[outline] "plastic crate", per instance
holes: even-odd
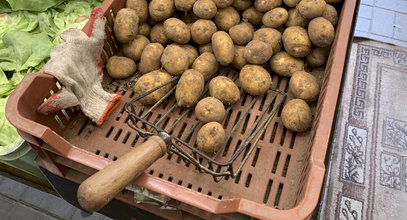
[[[342,7],[336,35],[321,84],[321,91],[319,100],[315,107],[314,122],[312,129],[304,134],[291,133],[282,126],[277,115],[273,120],[255,151],[250,156],[241,173],[237,178],[223,180],[218,183],[214,182],[211,176],[200,173],[192,166],[186,165],[175,156],[166,156],[157,161],[133,183],[148,189],[167,196],[173,199],[169,205],[186,212],[205,218],[220,217],[234,219],[238,218],[283,219],[309,219],[317,205],[325,172],[324,160],[327,150],[347,54],[348,45],[351,38],[354,14],[357,3],[355,0],[345,0]],[[80,112],[69,109],[46,116],[37,112],[37,107],[54,92],[58,90],[58,83],[52,76],[43,74],[27,74],[19,85],[11,95],[6,107],[6,116],[18,130],[21,136],[36,149],[41,158],[40,162],[43,167],[56,174],[79,183],[97,170],[101,169],[145,140],[137,135],[126,123],[128,118],[122,104],[101,127],[97,127]],[[107,36],[102,57],[104,61],[117,51],[119,44],[112,33],[114,13],[125,6],[125,0],[106,0],[101,6],[105,12],[107,20],[106,32]],[[182,213],[159,209],[151,206],[135,203],[131,191],[125,190],[116,198],[166,218],[182,218]],[[123,95],[125,101],[129,101],[135,93],[128,91],[114,81],[105,76],[106,89]],[[288,79],[273,75],[274,86],[283,91],[287,91]],[[229,152],[239,143],[239,137],[235,137],[228,145]],[[245,95],[238,104],[243,105],[249,101],[249,97]],[[239,112],[232,112],[230,120],[237,120]],[[261,100],[253,107],[261,109]],[[250,123],[255,115],[245,119]],[[188,130],[188,124],[181,131]],[[84,32],[89,27],[85,25]]]

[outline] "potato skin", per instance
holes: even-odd
[[[218,10],[214,18],[214,20],[219,29],[219,30],[228,31],[229,31],[230,28],[240,23],[240,17],[239,13],[233,8],[231,7],[227,7]]]
[[[151,29],[150,25],[147,23],[142,23],[144,24],[139,25],[138,32],[139,35],[142,35],[147,37],[148,36],[149,36]]]
[[[244,57],[247,62],[253,64],[263,64],[267,62],[271,57],[273,53],[273,51],[271,45],[262,41],[258,40],[253,40],[247,44],[244,51]]]
[[[136,13],[137,12],[132,9],[127,8],[123,8],[118,11],[118,12],[114,21],[114,32],[117,40],[121,43],[127,43],[136,38],[138,31],[139,19]]]
[[[183,45],[179,45],[180,47],[184,49],[188,58],[188,66],[192,66],[193,63],[198,56],[199,55],[197,50],[194,46],[187,44]]]
[[[299,26],[305,28],[306,28],[309,22],[309,20],[305,18],[300,14],[296,8],[293,8],[288,11],[288,18],[285,24],[288,27],[295,26]]]
[[[234,26],[229,29],[229,34],[235,44],[240,45],[245,45],[252,40],[254,33],[254,29],[252,25],[248,22],[243,22],[239,24]]]
[[[217,31],[217,27],[215,23],[213,21],[204,19],[200,19],[196,21],[191,25],[191,36],[194,41],[200,45],[210,43],[212,35]]]
[[[306,57],[307,64],[312,67],[317,67],[321,66],[325,64],[327,60],[329,55],[330,49],[329,47],[323,48],[317,47],[312,49],[310,54]]]
[[[164,21],[164,32],[165,34],[168,38],[176,43],[180,44],[184,44],[188,43],[191,37],[190,29],[189,28],[184,22],[177,18],[170,18]]]
[[[290,7],[294,7],[302,0],[283,0],[286,5]]]
[[[231,6],[234,0],[211,0],[214,2],[218,9],[226,8],[227,7]]]
[[[163,21],[170,17],[174,14],[175,8],[174,0],[151,0],[150,4],[149,5],[149,13],[151,18],[157,21]]]
[[[204,44],[199,46],[199,53],[202,54],[205,52],[208,52],[213,53],[212,44],[210,43],[206,44]]]
[[[195,114],[198,119],[199,120],[204,123],[213,122],[222,122],[225,117],[226,113],[223,103],[219,100],[213,97],[206,97],[198,102],[195,108]]]
[[[259,65],[252,65],[248,64],[241,69],[239,76],[239,80],[240,84],[244,91],[251,95],[256,96],[257,96],[265,94],[270,87],[272,83],[272,80],[270,75],[266,69]]]
[[[282,39],[284,47],[288,54],[289,54],[294,57],[299,58],[307,56],[310,53],[312,44],[310,39],[305,29],[298,26],[291,26],[293,27],[288,27],[284,32],[282,36]]]
[[[217,8],[215,4],[212,0],[197,0],[193,7],[193,13],[199,17],[200,18],[205,19],[209,19],[213,18],[216,14],[217,12]]]
[[[240,97],[240,92],[236,84],[230,79],[224,76],[217,76],[210,81],[209,86],[209,91],[211,96],[216,98],[220,100],[223,104],[227,105],[231,105],[234,104],[239,101]]]
[[[187,54],[185,50],[179,46],[177,45],[171,44],[166,47],[161,57],[161,62],[166,71],[172,75],[181,75],[184,71],[188,69],[189,63],[189,59]]]
[[[279,6],[282,4],[282,0],[255,0],[254,4],[256,9],[261,12],[265,12],[270,11],[270,10]]]
[[[257,26],[262,24],[262,19],[264,14],[261,12],[257,10],[252,6],[245,10],[242,15],[243,19],[247,20],[248,21],[252,24]]]
[[[312,116],[311,111],[307,103],[304,101],[300,99],[293,99],[289,101],[288,101],[283,108],[281,115],[281,119],[284,126],[288,129],[295,132],[304,132],[310,128],[312,124]]]
[[[150,38],[151,42],[155,43],[159,43],[163,45],[164,45],[168,44],[169,40],[169,39],[165,34],[164,30],[164,26],[163,23],[156,23],[152,28],[150,32]]]
[[[130,8],[136,11],[137,16],[138,14],[139,19],[139,23],[144,23],[147,19],[149,15],[148,12],[148,4],[146,0],[127,0],[126,3],[126,8]]]
[[[325,8],[326,4],[325,0],[301,0],[297,5],[296,7],[301,15],[305,18],[312,19],[323,15]]]
[[[286,77],[291,77],[294,72],[304,70],[304,62],[300,59],[295,58],[291,56],[286,52],[285,51],[281,51],[273,56],[270,60],[270,67],[273,72],[281,76]]]
[[[232,5],[232,7],[236,9],[237,10],[242,11],[250,7],[251,5],[252,7],[252,0],[235,0]]]
[[[184,12],[192,10],[193,6],[196,1],[197,0],[175,0],[175,8],[180,11],[184,11]]]
[[[161,68],[161,57],[163,53],[164,49],[164,48],[161,44],[157,43],[149,43],[144,49],[141,56],[139,67],[140,72],[144,74]]]
[[[245,60],[244,55],[245,47],[243,46],[235,45],[235,54],[234,58],[232,62],[233,67],[234,67],[239,70],[243,68],[247,63],[246,58]]]
[[[225,132],[222,126],[222,125],[217,122],[210,122],[201,127],[197,134],[197,137],[196,142],[199,150],[208,155],[212,155],[219,151],[224,145],[225,139]]]
[[[131,59],[126,57],[118,56],[113,56],[109,58],[107,63],[106,66],[109,76],[115,79],[123,79],[128,77],[135,73],[137,67],[135,62]]]
[[[326,19],[322,17],[319,17],[314,19],[309,23],[308,30],[308,34],[310,39],[312,43],[319,47],[326,47],[331,45],[334,40],[335,36],[335,30],[332,24]]]
[[[139,96],[163,84],[168,81],[172,79],[171,75],[166,72],[162,70],[156,70],[145,74],[139,78],[136,82],[134,86],[134,91],[136,96]],[[161,88],[146,96],[139,100],[142,104],[147,105],[151,105],[157,102],[158,101],[170,91],[173,85],[171,83]]]
[[[177,86],[175,92],[175,97],[177,101],[177,105],[181,107],[184,107],[188,108],[196,104],[200,99],[202,95],[204,89],[205,83],[204,78],[201,73],[193,69],[189,69],[184,72],[180,78],[177,84]]]
[[[204,78],[205,82],[206,81],[212,77],[218,70],[219,67],[216,58],[213,54],[208,52],[204,52],[196,59],[195,60],[192,65],[192,69],[196,70],[202,74]]]
[[[285,24],[288,19],[288,13],[286,9],[279,7],[271,10],[264,14],[263,18],[262,19],[263,23],[266,27],[277,28]]]
[[[329,21],[330,21],[333,26],[336,26],[338,22],[338,14],[336,10],[332,5],[328,4],[327,4],[325,8],[324,12],[322,16],[323,17]]]
[[[296,71],[292,76],[289,82],[289,88],[290,92],[295,96],[293,97],[299,98],[307,102],[311,102],[316,100],[318,97],[320,89],[320,87],[316,78],[312,75],[311,74],[304,71]]]
[[[123,48],[123,53],[125,56],[130,58],[136,61],[139,61],[141,57],[141,55],[144,49],[150,42],[148,38],[142,35],[137,35],[135,39],[128,43],[123,45],[122,50]]]
[[[253,36],[253,40],[258,40],[262,41],[271,45],[273,50],[273,53],[276,53],[280,51],[282,47],[282,35],[278,30],[271,28],[260,28],[255,32]]]
[[[214,54],[216,58],[221,65],[228,65],[233,62],[234,54],[234,45],[232,40],[228,34],[226,32],[222,31],[218,31],[212,35],[212,48],[214,52]]]

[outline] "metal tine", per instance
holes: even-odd
[[[261,127],[262,127],[262,131],[257,137],[253,143],[252,147],[249,150],[246,157],[244,157],[238,169],[237,168],[237,173],[242,169],[244,165],[247,161],[249,157],[248,155],[250,155],[256,147],[262,135],[266,130],[266,129],[273,119],[275,115],[278,111],[279,107],[275,108],[273,108],[271,115],[271,117],[268,117],[266,121]],[[284,101],[284,99],[283,98],[277,106],[280,106]]]
[[[172,126],[167,130],[168,134],[171,134],[174,129],[178,124],[188,113],[191,109],[192,108],[188,108],[187,110],[186,108],[186,112],[185,110],[182,115],[172,124],[174,125],[170,125]]]
[[[142,118],[144,118],[153,110],[159,105],[169,96],[175,91],[176,87],[175,85],[172,89],[171,87],[171,90],[166,94],[156,103],[145,112],[141,117]]]

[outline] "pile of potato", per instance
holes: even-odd
[[[135,94],[140,95],[162,84],[175,76],[181,76],[176,86],[175,97],[179,106],[185,108],[195,107],[195,116],[205,124],[197,133],[197,147],[208,155],[218,151],[225,142],[225,132],[221,124],[225,116],[225,106],[232,105],[238,102],[241,94],[237,85],[230,79],[224,76],[217,76],[218,69],[222,66],[230,66],[239,70],[239,84],[244,91],[253,96],[260,96],[266,93],[272,83],[272,74],[277,74],[282,77],[290,77],[289,86],[289,100],[282,110],[281,121],[287,129],[297,132],[303,132],[310,128],[312,121],[312,114],[308,103],[316,101],[319,95],[320,86],[316,78],[307,72],[326,63],[330,48],[335,36],[335,27],[338,21],[338,14],[334,6],[328,3],[338,3],[343,0],[148,0],[127,0],[126,7],[118,11],[114,23],[114,32],[117,39],[123,46],[120,55],[113,56],[108,60],[106,68],[111,77],[117,79],[127,78],[138,71],[142,74],[134,85]],[[146,105],[152,105],[169,92],[173,85],[168,85],[139,100]],[[202,97],[206,83],[208,84],[210,97]]]

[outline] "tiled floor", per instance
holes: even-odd
[[[57,219],[64,220],[72,219],[79,220],[77,219],[96,220],[106,220],[111,219],[98,213],[94,213],[90,215],[73,206],[57,196],[41,191],[3,176],[0,176],[0,213],[1,219],[19,220],[23,219],[27,219],[28,215],[30,220],[35,220],[39,219],[44,220],[52,219],[53,220]]]
[[[407,47],[407,0],[361,0],[355,34],[355,36],[362,37],[393,44],[400,46]]]

